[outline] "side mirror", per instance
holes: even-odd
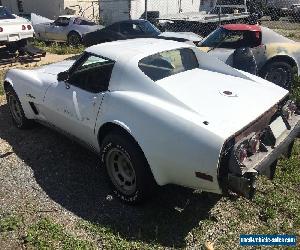
[[[57,79],[59,82],[62,81],[67,81],[69,78],[69,74],[66,70],[65,72],[61,72],[57,75]]]

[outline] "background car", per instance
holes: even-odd
[[[10,52],[14,52],[19,48],[24,47],[27,43],[27,39],[32,38],[34,33],[32,26],[30,21],[26,19],[13,14],[6,8],[2,6],[0,6],[0,45],[6,45]]]
[[[174,184],[219,194],[226,193],[230,190],[250,198],[254,195],[255,187],[255,180],[258,173],[273,177],[277,161],[282,153],[289,154],[300,131],[300,119],[298,106],[288,99],[288,91],[256,76],[236,70],[217,59],[200,51],[193,45],[160,39],[130,39],[130,40],[105,43],[88,48],[76,61],[71,60],[45,66],[33,70],[15,69],[9,70],[5,78],[4,86],[13,121],[20,128],[28,128],[34,121],[38,121],[69,135],[97,153],[110,181],[114,194],[125,202],[133,204],[145,200],[153,191],[156,185]]]
[[[129,20],[117,22],[106,27],[105,28],[85,35],[83,39],[83,43],[86,47],[105,42],[128,39],[137,38],[161,38],[179,41],[190,41],[196,44],[197,43],[202,40],[202,37],[194,33],[190,32],[162,32],[147,20],[140,19],[136,20]]]
[[[247,61],[245,61],[245,65],[241,65],[239,58],[235,57],[235,52],[237,49],[250,48],[255,59],[258,75],[278,85],[287,89],[291,88],[293,80],[293,68],[295,68],[298,74],[300,73],[300,44],[281,35],[268,28],[256,25],[238,24],[228,24],[218,28],[202,41],[198,44],[199,49],[217,57],[221,60],[234,67],[238,68],[247,65]],[[235,62],[236,58],[238,63]]]
[[[71,45],[77,45],[81,43],[83,35],[87,33],[95,31],[104,27],[93,22],[83,17],[71,15],[64,15],[58,17],[55,21],[49,20],[48,22],[36,23],[33,19],[33,25],[36,37],[38,39],[45,41],[51,41],[66,42]]]

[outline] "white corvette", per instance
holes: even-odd
[[[140,202],[148,196],[156,185],[175,184],[220,194],[232,191],[251,198],[255,189],[255,177],[261,173],[273,178],[277,160],[281,154],[289,154],[295,138],[299,136],[300,126],[300,117],[297,105],[288,100],[288,91],[258,77],[237,70],[187,44],[159,39],[135,39],[101,44],[89,48],[75,61],[66,61],[49,65],[33,70],[23,70],[13,69],[8,72],[5,79],[5,88],[10,109],[14,123],[20,128],[29,127],[34,119],[59,130],[86,145],[98,154],[110,180],[115,194],[124,201],[131,203]]]
[[[6,45],[16,43],[25,39],[32,38],[34,33],[33,28],[30,21],[26,19],[13,14],[3,6],[0,6],[0,45]]]

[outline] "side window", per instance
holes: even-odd
[[[70,19],[65,17],[60,17],[54,22],[55,26],[68,26],[70,21]]]
[[[68,82],[72,85],[92,93],[97,93],[102,92],[107,90],[110,81],[111,75],[113,68],[115,62],[109,59],[104,58],[97,56],[89,55],[75,70],[71,75]]]
[[[141,34],[142,32],[138,25],[131,23],[123,23],[121,24],[120,25],[120,32],[124,34],[135,35]]]
[[[92,26],[96,25],[96,23],[87,19],[81,18],[75,18],[73,22],[74,24],[79,25],[84,25],[82,26],[87,25]]]

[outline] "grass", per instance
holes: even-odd
[[[14,231],[21,227],[22,219],[20,216],[12,215],[0,215],[0,233]]]
[[[83,52],[84,48],[83,46],[78,46],[76,47],[70,46],[65,43],[61,43],[53,42],[49,43],[49,44],[42,41],[34,40],[34,45],[44,50],[49,53],[61,55],[74,54],[79,54]]]
[[[65,229],[60,225],[52,221],[48,218],[42,218],[36,223],[32,225],[28,228],[26,236],[24,241],[26,245],[32,246],[37,249],[63,249],[67,250],[68,249],[72,250],[81,249],[96,249],[96,247],[90,242],[86,240],[82,240],[69,233],[67,233]]]
[[[6,72],[6,70],[0,70],[0,96],[3,95],[4,95],[4,88],[3,84],[4,76]]]

